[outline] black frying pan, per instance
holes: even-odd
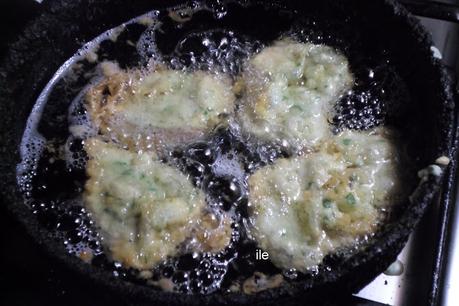
[[[321,269],[317,275],[307,276],[289,286],[269,290],[253,295],[219,293],[193,296],[160,292],[113,276],[111,271],[83,263],[78,258],[68,255],[61,240],[50,238],[50,230],[24,205],[22,196],[17,190],[15,165],[19,162],[18,148],[24,129],[26,120],[37,97],[59,66],[76,52],[83,42],[89,41],[106,30],[153,9],[158,9],[178,3],[174,1],[125,1],[121,0],[79,1],[51,1],[42,15],[28,25],[20,39],[13,44],[0,66],[0,101],[2,144],[1,173],[5,175],[0,184],[7,207],[25,226],[34,239],[45,246],[50,253],[77,272],[121,295],[134,297],[139,300],[170,304],[259,304],[287,302],[290,297],[307,298],[318,301],[331,292],[356,292],[380,273],[395,259],[415,226],[438,190],[442,176],[429,176],[427,180],[415,179],[416,192],[391,218],[363,249],[349,257],[337,255],[328,256],[324,262],[333,269]],[[375,121],[366,126],[351,115],[334,124],[354,128],[368,128],[373,124],[383,122],[398,129],[402,135],[403,144],[416,170],[424,168],[441,156],[451,156],[454,121],[454,109],[451,84],[438,60],[432,56],[431,40],[415,19],[395,2],[355,0],[344,1],[263,1],[274,5],[267,12],[259,1],[240,1],[250,5],[237,13],[218,21],[206,20],[196,23],[200,31],[208,31],[217,28],[233,27],[242,35],[254,35],[268,43],[292,25],[304,28],[305,35],[314,42],[332,45],[348,55],[352,66],[359,67],[360,61],[374,64],[381,60],[389,60],[400,79],[387,85],[391,89]],[[304,21],[296,23],[287,17],[278,17],[274,12],[283,10],[295,12]],[[169,36],[165,35],[162,43],[165,50],[173,45],[174,37],[187,34],[179,32]],[[44,121],[43,132],[59,130],[51,118]],[[210,5],[218,6],[222,3],[209,0]],[[63,108],[56,104],[56,111]],[[358,109],[361,105],[353,105]]]

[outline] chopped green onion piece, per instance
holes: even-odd
[[[351,139],[346,139],[348,138],[344,139],[342,140],[344,141],[342,141],[345,146],[346,144],[346,146],[350,144],[351,143]]]
[[[352,193],[348,193],[345,198],[347,203],[347,204],[351,205],[355,205],[356,204],[356,200],[353,194]]]
[[[294,104],[296,105],[292,105],[290,108],[290,110],[294,110],[303,111],[303,108],[301,106]]]
[[[208,116],[211,111],[212,113],[213,109],[212,107],[206,107],[208,108],[204,109],[203,114],[206,116]]]
[[[322,203],[324,208],[331,208],[333,202],[329,199],[323,199],[323,203]]]
[[[128,168],[129,169],[125,169],[121,174],[123,176],[128,176],[132,175],[133,171],[132,169]]]

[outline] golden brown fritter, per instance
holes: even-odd
[[[102,80],[89,89],[86,95],[86,106],[92,122],[101,135],[107,139],[117,143],[124,147],[143,150],[161,150],[163,146],[172,146],[178,144],[188,143],[200,138],[207,132],[216,126],[225,123],[228,117],[233,111],[235,98],[231,88],[231,80],[227,76],[198,71],[191,72],[171,70],[159,66],[151,71],[144,71],[136,70],[126,71],[119,69],[110,67]]]

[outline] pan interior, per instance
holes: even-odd
[[[359,250],[345,250],[327,258],[321,266],[307,274],[280,270],[269,261],[255,261],[256,246],[243,230],[242,221],[247,214],[247,196],[246,173],[290,154],[277,145],[252,145],[245,142],[236,128],[217,128],[207,140],[176,149],[169,158],[200,187],[207,191],[211,204],[221,210],[232,211],[238,220],[236,233],[228,247],[216,254],[194,256],[186,255],[168,260],[153,270],[148,278],[139,276],[138,271],[124,268],[118,263],[109,260],[102,247],[99,235],[82,204],[82,195],[86,179],[85,168],[87,157],[83,149],[84,138],[75,137],[68,131],[73,122],[83,122],[87,119],[81,100],[89,82],[98,72],[98,64],[103,61],[115,61],[124,69],[146,67],[152,59],[164,61],[173,69],[200,69],[227,73],[234,78],[241,72],[245,59],[281,37],[293,37],[299,41],[332,46],[348,57],[356,82],[354,88],[338,101],[332,124],[336,132],[345,129],[367,130],[384,124],[400,132],[400,147],[413,163],[412,168],[421,168],[432,155],[420,148],[435,147],[439,140],[427,137],[429,144],[411,139],[424,108],[423,100],[412,94],[413,81],[407,77],[416,69],[404,64],[407,59],[395,45],[382,44],[377,30],[371,28],[359,31],[367,21],[364,17],[338,5],[329,10],[319,5],[300,12],[294,9],[276,5],[228,2],[216,4],[201,4],[149,12],[103,34],[90,42],[64,64],[39,97],[28,122],[21,146],[22,161],[18,166],[18,183],[27,203],[41,224],[58,240],[62,242],[69,253],[83,257],[89,252],[91,264],[111,272],[123,279],[145,285],[164,276],[170,277],[180,293],[197,293],[228,292],[235,281],[247,279],[259,271],[269,277],[280,274],[293,282],[312,280],[320,274],[335,269],[334,265]],[[399,207],[388,216],[388,223],[395,221],[404,207]]]

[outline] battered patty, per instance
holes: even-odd
[[[324,256],[340,247],[350,246],[356,243],[359,238],[373,233],[382,217],[380,208],[390,205],[397,201],[401,182],[398,169],[399,161],[392,138],[387,131],[379,130],[375,132],[364,132],[346,131],[322,144],[316,152],[296,158],[278,160],[275,164],[261,169],[249,178],[251,223],[250,231],[262,248],[269,252],[270,258],[279,268],[294,268],[303,272],[315,268],[322,260]]]
[[[203,192],[193,186],[186,176],[177,170],[157,160],[155,153],[134,153],[104,142],[95,138],[86,140],[85,148],[89,157],[87,168],[88,179],[86,183],[85,202],[91,213],[93,219],[101,230],[103,241],[113,259],[122,263],[126,266],[141,269],[149,269],[168,257],[178,254],[180,244],[188,238],[195,240],[195,250],[215,252],[220,250],[228,244],[231,237],[230,223],[225,217],[213,215],[205,210],[205,198]]]
[[[120,70],[114,63],[103,63],[102,67],[104,71],[105,77],[88,91],[86,98],[86,107],[93,123],[102,135],[111,140],[121,144],[126,147],[145,150],[159,148],[163,145],[174,145],[180,143],[192,142],[217,125],[224,122],[233,111],[234,105],[234,97],[230,78],[225,75],[220,75],[199,71],[190,72],[166,69],[158,65],[153,71],[146,71],[134,70],[128,71]]]
[[[242,78],[244,90],[244,95],[238,114],[241,124],[246,132],[257,136],[265,140],[283,142],[298,148],[310,148],[329,135],[330,129],[328,122],[332,106],[343,92],[351,88],[353,80],[346,58],[331,47],[306,43],[301,43],[286,39],[277,42],[272,46],[264,49],[250,60]]]

